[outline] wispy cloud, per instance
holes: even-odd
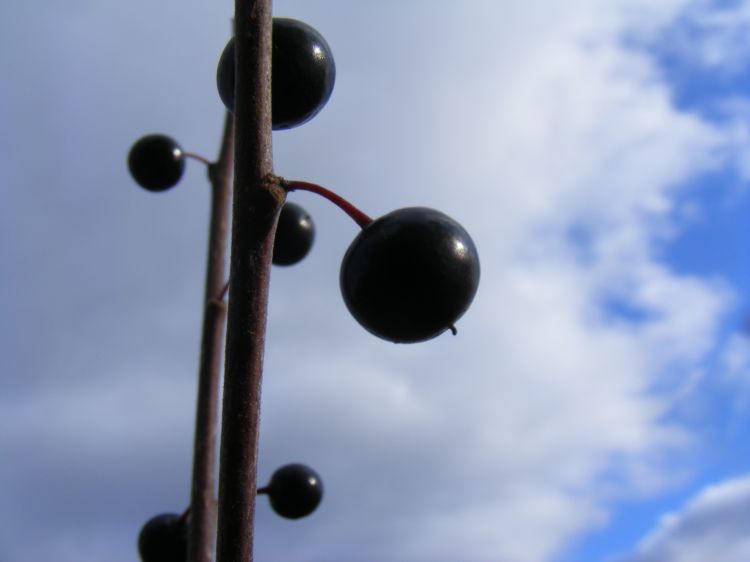
[[[727,562],[744,562],[750,558],[750,540],[747,533],[747,522],[750,517],[750,478],[742,477],[706,487],[679,510],[662,516],[657,526],[641,541],[634,554],[619,558],[617,562],[701,562],[709,560],[721,560]]]

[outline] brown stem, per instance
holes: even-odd
[[[194,445],[194,453],[190,512],[191,516],[188,553],[188,562],[212,562],[215,545],[216,527],[215,471],[220,370],[226,311],[223,303],[216,301],[216,295],[221,291],[225,274],[231,178],[234,136],[233,117],[227,113],[218,161],[209,165],[208,174],[212,186],[210,223],[204,299],[204,310],[199,369]]]
[[[271,142],[271,39],[272,21],[271,0],[235,0],[236,49],[235,68],[235,98],[236,142],[232,234],[220,465],[217,552],[217,562],[250,562],[252,558],[260,409],[260,394],[270,267],[276,221],[285,196],[278,179],[273,176]]]

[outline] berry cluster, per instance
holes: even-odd
[[[274,472],[268,484],[258,489],[256,493],[267,495],[272,509],[280,516],[289,519],[299,519],[312,513],[321,502],[323,493],[322,480],[314,470],[303,464],[295,464],[284,465]],[[145,523],[138,536],[138,551],[142,562],[183,562],[187,561],[188,534],[190,522],[189,509],[181,515],[167,513],[154,516]]]
[[[373,221],[331,192],[318,187],[317,192],[340,205],[350,214],[359,213],[355,218],[363,229],[350,246],[343,259],[340,276],[341,290],[347,308],[358,322],[374,335],[392,342],[413,343],[430,339],[449,329],[455,332],[455,323],[468,308],[477,290],[480,270],[477,250],[471,238],[462,226],[446,215],[433,209],[419,207],[396,210]],[[330,98],[335,78],[335,66],[330,48],[323,37],[309,25],[287,18],[275,18],[273,24],[273,127],[279,129],[290,128],[306,122],[319,112]],[[186,154],[175,140],[163,135],[147,135],[134,144],[128,159],[129,171],[140,185],[151,191],[163,191],[177,184],[184,171]],[[290,265],[302,260],[310,250],[314,236],[314,227],[310,215],[296,204],[286,203],[280,213],[275,237],[273,264]],[[234,40],[230,39],[220,58],[217,73],[217,84],[220,97],[231,112],[234,108]],[[287,189],[310,189],[311,184],[304,182],[285,182]]]
[[[183,175],[186,158],[192,155],[183,151],[179,144],[173,138],[160,134],[151,134],[141,138],[132,146],[128,158],[129,171],[137,183],[145,189],[154,192],[164,191],[176,185]],[[292,265],[302,260],[310,250],[314,237],[314,224],[309,214],[301,206],[288,202],[280,210],[274,245],[273,263],[277,265]]]
[[[414,343],[431,339],[448,330],[456,333],[455,322],[466,312],[476,293],[480,274],[478,254],[471,237],[459,223],[437,210],[422,207],[400,208],[374,220],[340,196],[323,187],[305,181],[288,181],[275,176],[273,180],[288,193],[297,190],[309,191],[325,197],[350,215],[361,228],[343,257],[340,272],[340,288],[346,307],[361,326],[379,338],[396,343]],[[331,96],[335,78],[335,67],[330,47],[318,32],[307,24],[289,18],[274,18],[272,40],[272,127],[277,130],[293,128],[307,122],[320,112]],[[173,138],[152,133],[133,144],[128,157],[128,169],[137,183],[148,191],[161,192],[175,186],[184,174],[186,158],[194,158],[212,166],[206,159],[184,151]],[[282,517],[294,519],[310,515],[320,503],[323,491],[321,479],[313,470],[301,463],[279,467],[266,486],[258,489],[256,493],[267,495],[273,510]],[[189,509],[184,515],[165,514],[154,517],[143,526],[138,541],[139,554],[144,562],[185,560],[190,522]],[[301,206],[286,201],[278,214],[272,261],[275,265],[286,266],[298,263],[310,252],[315,233],[312,219]],[[235,108],[235,41],[231,38],[220,57],[217,69],[217,86],[220,98],[231,114]]]

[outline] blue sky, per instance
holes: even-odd
[[[750,507],[749,417],[750,343],[743,329],[750,309],[748,158],[750,3],[676,0],[464,1],[359,2],[276,0],[275,14],[305,20],[324,34],[337,58],[337,83],[328,106],[306,126],[273,135],[276,173],[327,185],[374,217],[410,204],[436,207],[460,221],[473,236],[482,259],[482,279],[475,303],[457,325],[459,334],[408,347],[377,341],[349,316],[338,291],[338,267],[357,227],[329,203],[300,192],[290,197],[310,211],[318,227],[315,247],[304,263],[272,272],[260,459],[260,481],[286,462],[307,462],[322,474],[327,496],[313,517],[293,523],[276,518],[262,501],[258,504],[257,559],[293,561],[502,562],[744,562],[750,558],[744,527]],[[224,115],[214,84],[215,64],[229,34],[232,2],[41,2],[0,6],[0,69],[4,79],[0,143],[0,254],[4,260],[0,331],[4,363],[0,404],[0,561],[134,561],[137,530],[153,514],[187,507],[208,198],[204,171],[193,161],[178,188],[159,195],[142,192],[127,175],[125,160],[130,145],[144,133],[173,135],[188,151],[215,156]]]

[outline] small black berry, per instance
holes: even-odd
[[[286,202],[281,209],[276,230],[273,253],[273,263],[277,265],[291,265],[299,262],[307,255],[313,243],[315,230],[311,217],[302,207],[293,203]]]
[[[179,144],[173,139],[167,136],[159,134],[152,134],[139,139],[132,147],[129,153],[128,160],[129,171],[137,183],[149,191],[160,192],[168,189],[178,183],[185,169],[185,155]]]
[[[396,210],[373,221],[360,232],[347,250],[341,266],[340,283],[345,304],[358,322],[376,336],[396,343],[410,343],[428,340],[453,327],[454,322],[467,310],[476,293],[480,271],[478,253],[470,236],[460,224],[439,211],[421,207]]]
[[[273,18],[272,50],[272,126],[274,130],[289,129],[302,124],[313,118],[327,102],[332,92],[335,80],[335,64],[331,50],[324,38],[317,30],[302,22],[288,18]],[[233,37],[227,44],[220,58],[217,69],[217,85],[220,97],[228,110],[234,113],[235,79],[235,43]]]
[[[138,549],[140,557],[143,562],[185,562],[187,558],[188,526],[184,517],[172,513],[165,513],[154,517],[147,522],[141,530],[138,539]]]
[[[268,485],[264,488],[259,489],[258,492],[268,494],[271,506],[276,513],[285,518],[296,519],[304,517],[312,513],[320,503],[323,495],[323,485],[319,476],[315,471],[303,464],[289,464],[278,469],[274,472]]]

